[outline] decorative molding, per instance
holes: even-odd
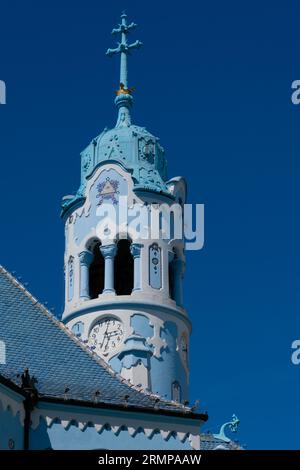
[[[149,248],[149,283],[152,288],[157,289],[161,289],[162,285],[162,281],[161,279],[162,275],[161,273],[162,269],[161,264],[161,249],[158,245],[157,243],[153,243]]]
[[[120,192],[119,191],[120,182],[115,179],[111,179],[108,175],[105,180],[106,181],[102,181],[97,184],[97,190],[98,192],[96,196],[99,199],[98,206],[103,204],[102,203],[105,201],[110,201],[113,205],[117,205],[118,201],[117,196],[118,196]]]
[[[116,253],[117,248],[115,244],[111,244],[109,245],[104,245],[100,247],[100,250],[104,258],[115,258],[113,257],[117,254]]]
[[[130,246],[130,250],[133,257],[134,258],[139,258],[141,254],[141,249],[142,249],[144,245],[137,243],[132,243]]]
[[[8,393],[0,391],[0,402],[3,409],[3,411],[10,411],[15,418],[18,414],[19,415],[20,423],[23,427],[24,425],[25,412],[23,404],[23,399],[21,402],[17,401],[10,396],[9,395],[9,390]]]
[[[70,303],[73,298],[74,294],[74,256],[70,256],[68,262],[68,300]]]
[[[80,264],[89,267],[93,260],[93,254],[89,251],[86,250],[79,253],[79,256]]]
[[[37,429],[40,423],[40,419],[43,419],[49,429],[54,424],[60,423],[62,427],[67,431],[72,426],[77,426],[83,433],[89,425],[93,427],[99,435],[106,429],[110,429],[113,434],[117,435],[123,430],[127,430],[129,434],[133,437],[139,432],[143,432],[150,441],[155,434],[160,434],[163,440],[167,441],[172,435],[182,443],[188,438],[192,449],[196,450],[200,450],[200,436],[197,426],[193,426],[195,430],[191,430],[191,425],[188,424],[184,425],[177,422],[161,422],[153,420],[142,421],[145,418],[137,419],[133,419],[127,416],[109,416],[102,412],[101,415],[94,415],[72,412],[70,418],[70,413],[63,411],[51,409],[34,409],[32,417],[32,428]]]

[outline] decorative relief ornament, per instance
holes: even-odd
[[[153,356],[154,355],[157,359],[161,358],[161,355],[162,351],[167,349],[167,343],[165,339],[161,338],[160,331],[160,327],[157,327],[154,336],[151,338],[147,338],[147,343],[154,348]]]
[[[142,161],[146,161],[150,164],[154,164],[155,156],[155,146],[154,142],[150,139],[147,139],[143,138],[139,140],[139,157]]]
[[[144,184],[147,187],[158,189],[161,189],[161,183],[158,177],[156,170],[145,168],[143,167],[139,169],[139,177],[140,183]]]
[[[234,413],[230,421],[223,424],[218,434],[213,434],[213,436],[217,439],[223,440],[223,441],[227,442],[231,442],[231,440],[230,438],[226,436],[225,432],[226,428],[229,428],[231,432],[237,432],[238,426],[240,422],[240,421],[236,415]]]
[[[105,150],[104,156],[108,159],[110,158],[114,158],[121,159],[123,151],[121,150],[119,142],[119,138],[117,134],[115,134],[109,138],[109,142],[106,147]]]
[[[112,179],[108,176],[104,181],[98,184],[97,187],[98,193],[96,197],[100,199],[99,200],[98,205],[100,205],[105,201],[110,200],[114,206],[118,204],[117,196],[119,193],[119,181]]]
[[[72,256],[70,256],[68,263],[68,277],[69,281],[68,286],[68,299],[69,303],[73,298],[74,290],[74,257]]]
[[[161,251],[157,244],[155,243],[149,247],[149,254],[150,262],[149,266],[150,276],[150,284],[152,288],[159,289],[161,288]]]

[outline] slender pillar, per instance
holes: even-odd
[[[84,251],[79,254],[80,266],[80,298],[87,300],[90,298],[89,291],[89,271],[90,263],[91,265],[93,258],[93,254],[88,251]]]
[[[168,287],[169,295],[171,299],[175,300],[174,289],[175,291],[174,278],[174,268],[173,261],[175,257],[175,253],[172,251],[168,251]]]
[[[174,272],[174,294],[177,305],[182,306],[183,306],[183,276],[184,272],[185,264],[183,260],[175,257],[172,263],[173,264]]]
[[[110,245],[105,245],[100,247],[100,249],[105,261],[105,269],[104,284],[104,288],[103,293],[113,293],[115,292],[114,285],[114,259],[116,252],[116,247],[115,243]]]
[[[136,243],[135,244],[131,244],[130,250],[132,255],[134,259],[134,286],[133,291],[137,291],[141,289],[141,249],[144,245]]]

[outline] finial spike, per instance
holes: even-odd
[[[121,42],[117,43],[117,47],[113,49],[109,48],[106,52],[106,55],[111,57],[116,54],[120,54],[120,77],[119,88],[117,92],[117,96],[115,101],[119,110],[118,119],[116,127],[130,126],[131,121],[129,110],[132,104],[132,98],[131,94],[134,88],[128,88],[128,74],[127,57],[131,52],[131,50],[140,48],[142,46],[142,42],[138,40],[130,44],[127,41],[127,36],[137,25],[133,22],[127,25],[127,16],[124,10],[121,15],[121,22],[117,27],[112,30],[112,35],[121,34]]]
[[[133,22],[127,25],[127,16],[124,11],[121,15],[121,24],[118,25],[118,27],[112,30],[112,35],[121,33],[121,42],[118,42],[118,46],[113,49],[109,48],[105,55],[112,56],[116,54],[120,54],[120,81],[124,86],[125,89],[128,89],[128,80],[127,57],[132,49],[136,49],[141,47],[142,45],[141,41],[137,40],[130,44],[127,41],[127,36],[133,28],[134,29],[137,25]]]

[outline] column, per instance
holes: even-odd
[[[168,276],[167,277],[168,281],[168,289],[169,297],[173,300],[175,300],[175,293],[174,295],[175,290],[174,271],[175,270],[173,262],[175,257],[175,253],[172,251],[168,251],[168,264],[166,267],[164,277]]]
[[[80,266],[80,298],[87,300],[90,298],[89,293],[89,271],[90,263],[91,265],[93,258],[93,254],[88,251],[84,251],[79,254]]]
[[[182,306],[183,306],[183,287],[182,283],[185,264],[183,260],[175,257],[172,263],[173,263],[174,271],[174,294],[175,300],[177,305]]]
[[[142,244],[134,243],[135,244],[131,244],[130,250],[132,255],[134,259],[134,286],[133,291],[136,291],[141,290],[141,249],[143,246]]]
[[[114,285],[114,259],[116,252],[116,247],[115,243],[110,245],[105,245],[100,247],[100,249],[105,261],[105,265],[104,272],[105,270],[104,283],[104,288],[103,293],[113,293],[115,292]]]

